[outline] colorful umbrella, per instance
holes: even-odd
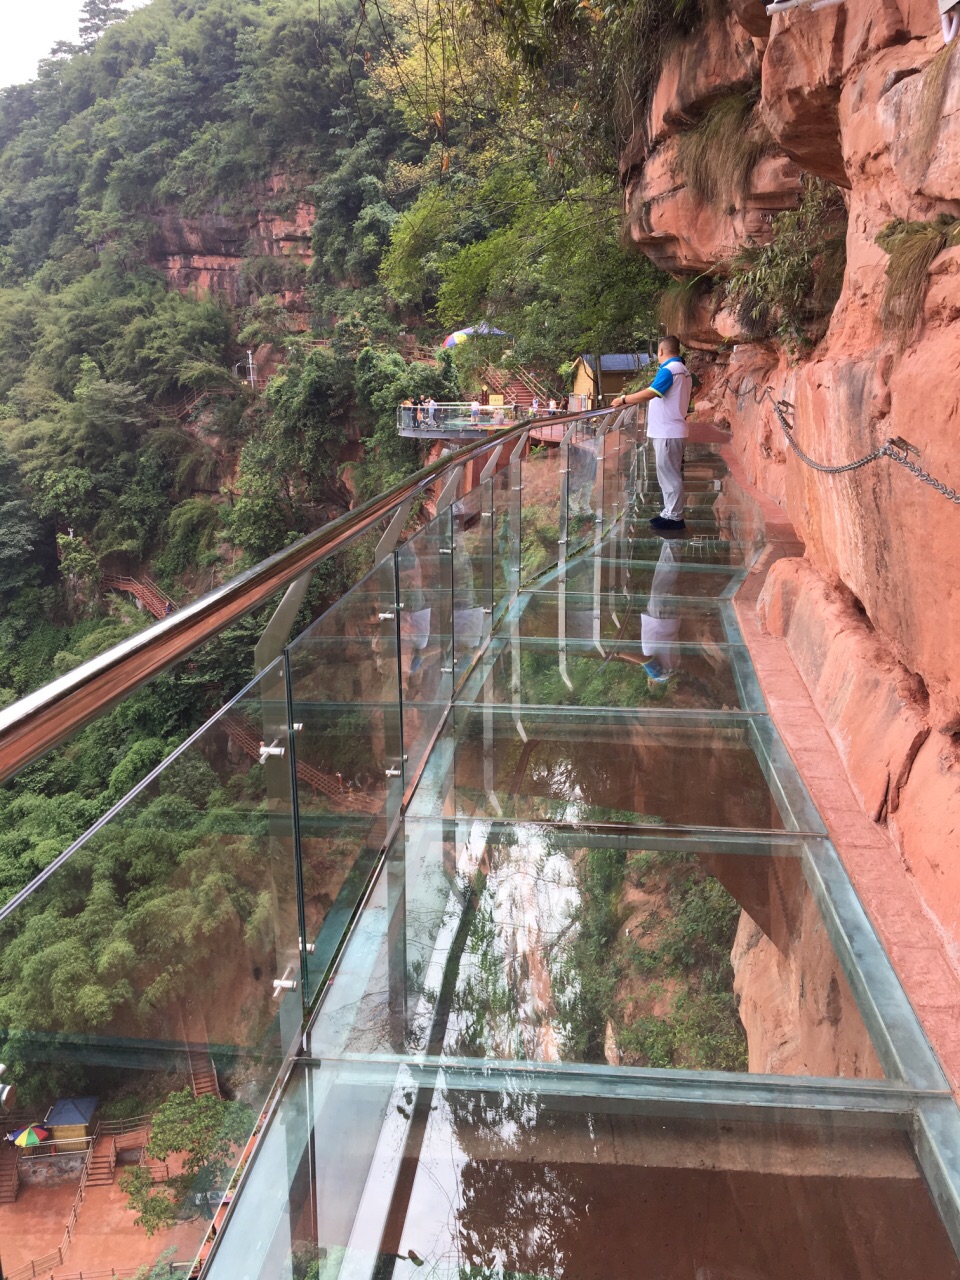
[[[8,1137],[17,1147],[28,1147],[36,1145],[49,1139],[50,1134],[49,1130],[40,1126],[30,1125],[15,1131]]]
[[[451,348],[465,342],[473,335],[488,336],[506,336],[504,332],[483,322],[478,325],[468,327],[454,332],[446,337],[442,344],[443,348]]]

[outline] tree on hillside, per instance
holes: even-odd
[[[84,0],[81,9],[79,24],[81,42],[83,49],[90,49],[111,24],[122,19],[125,15],[123,5],[125,0]]]
[[[36,573],[31,564],[31,558],[40,536],[39,524],[24,497],[19,469],[0,438],[0,600],[17,592]]]
[[[153,1116],[151,1136],[145,1150],[154,1159],[165,1160],[173,1154],[183,1154],[183,1171],[155,1189],[148,1169],[140,1167],[123,1176],[120,1186],[129,1194],[131,1207],[138,1211],[137,1222],[149,1235],[171,1224],[187,1207],[193,1196],[221,1189],[231,1162],[232,1150],[246,1141],[253,1128],[254,1113],[244,1104],[224,1101],[210,1094],[195,1097],[188,1088],[169,1096]]]

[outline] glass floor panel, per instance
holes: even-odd
[[[750,662],[745,651],[713,643],[681,644],[664,637],[679,633],[679,620],[658,620],[659,628],[646,627],[646,644],[622,641],[592,642],[521,638],[497,640],[490,646],[461,695],[462,700],[484,703],[635,708],[645,705],[675,708],[736,709],[743,707],[734,662]]]
[[[639,1100],[618,1103],[554,1093],[549,1083],[384,1065],[309,1062],[299,1065],[265,1137],[246,1190],[261,1209],[256,1219],[231,1220],[208,1274],[218,1280],[383,1280],[425,1276],[459,1280],[960,1280],[960,1268],[900,1121],[890,1116],[817,1113],[746,1118],[729,1108],[695,1106],[678,1110]]]
[[[564,584],[568,591],[576,593],[590,593],[595,590],[634,595],[689,596],[708,598],[721,595],[740,574],[740,570],[727,565],[684,563],[676,559],[678,539],[663,543],[670,555],[648,563],[610,559],[578,561],[568,566],[565,571],[538,584],[536,588],[539,592],[555,592]],[[596,570],[599,563],[599,583]]]
[[[599,839],[571,828],[505,821],[485,828],[479,823],[408,820],[393,845],[358,932],[349,944],[309,1040],[311,1055],[322,1059],[360,1054],[426,1054],[434,1056],[807,1076],[880,1079],[883,1070],[808,885],[801,844],[784,842],[659,839],[646,848],[642,837]]]
[[[410,816],[430,817],[442,802],[442,812],[478,818],[509,816],[518,820],[623,821],[639,824],[770,830],[783,829],[786,825],[758,757],[750,724],[700,715],[694,724],[675,717],[653,719],[650,715],[590,711],[526,709],[519,715],[504,707],[475,710],[456,706],[433,752],[423,783],[407,809]]]
[[[657,606],[653,596],[638,594],[625,597],[619,591],[600,594],[547,591],[533,590],[520,599],[514,607],[517,628],[521,635],[533,637],[556,637],[562,634],[571,639],[616,639],[639,642],[643,640],[644,618],[654,616]],[[675,635],[678,642],[723,644],[729,642],[728,627],[723,615],[721,601],[674,595],[668,599],[675,620],[680,620]]]

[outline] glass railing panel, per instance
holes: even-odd
[[[289,647],[290,695],[295,732],[305,931],[307,945],[308,1000],[312,998],[367,883],[372,866],[399,808],[403,783],[395,571],[392,557],[361,582]]]
[[[566,466],[567,521],[566,528],[566,553],[571,556],[579,549],[593,544],[596,531],[596,518],[600,514],[603,490],[603,474],[599,464],[600,441],[592,424],[587,421],[575,424],[569,440],[562,447],[562,464]]]
[[[395,834],[382,869],[324,995],[323,1005],[308,1036],[308,1052],[324,1059],[360,1054],[440,1053],[443,1047],[445,1023],[437,1021],[437,1007],[444,999],[446,949],[456,945],[457,931],[464,923],[464,883],[457,871],[457,825],[450,819],[438,818],[402,825]]]
[[[400,662],[402,686],[403,736],[407,778],[414,775],[436,733],[451,697],[454,685],[453,627],[453,516],[449,508],[421,529],[397,550],[397,574],[400,605]]]
[[[527,708],[520,715],[507,706],[479,710],[457,706],[442,731],[451,749],[442,759],[444,811],[477,818],[506,816],[521,820],[603,821],[616,819],[636,823],[746,829],[778,830],[793,822],[789,814],[782,814],[755,749],[749,722],[728,716],[713,721],[708,713],[689,713],[674,719],[662,712],[655,718],[601,710]],[[416,795],[408,812],[416,816],[428,816]]]
[[[602,443],[603,463],[603,485],[601,498],[604,527],[608,527],[618,516],[623,505],[624,493],[621,481],[621,446],[625,446],[625,439],[618,424],[620,419],[619,415],[614,418],[614,424],[605,432]]]
[[[60,1098],[81,1109],[61,1130],[52,1113],[48,1140],[20,1153],[21,1188],[14,1203],[5,1204],[0,1255],[7,1275],[60,1245],[78,1193],[83,1161],[92,1148],[92,1176],[104,1161],[111,1168],[110,1211],[124,1229],[107,1230],[92,1186],[80,1206],[61,1264],[77,1273],[111,1266],[127,1276],[166,1253],[189,1266],[286,1057],[302,1033],[302,992],[286,702],[281,659],[183,746],[0,922],[0,1055],[17,1090],[21,1123],[41,1124]],[[184,1153],[195,1139],[186,1131],[201,1122],[229,1138],[217,1154],[191,1174]],[[152,1236],[132,1220],[139,1213],[158,1228]]]
[[[561,450],[557,444],[537,442],[531,435],[529,454],[521,461],[522,511],[520,519],[520,566],[521,584],[527,583],[557,565],[560,545],[561,463]]]
[[[466,493],[453,507],[453,624],[455,680],[459,679],[470,667],[489,637],[493,614],[493,483],[489,479]]]
[[[595,642],[573,639],[533,639],[519,635],[519,626],[514,635],[497,636],[458,700],[462,701],[527,704],[545,706],[583,706],[634,708],[646,706],[732,710],[743,706],[730,646],[711,643],[682,644],[648,630],[647,643],[616,640]],[[667,637],[675,633],[665,628]]]

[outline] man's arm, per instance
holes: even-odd
[[[649,387],[639,391],[617,397],[611,402],[611,407],[616,407],[637,404],[661,398],[669,391],[673,383],[673,375],[666,362],[659,369],[653,382]]]
[[[640,391],[617,397],[611,402],[611,407],[617,407],[637,404],[659,398],[659,393],[655,392],[651,386]]]

